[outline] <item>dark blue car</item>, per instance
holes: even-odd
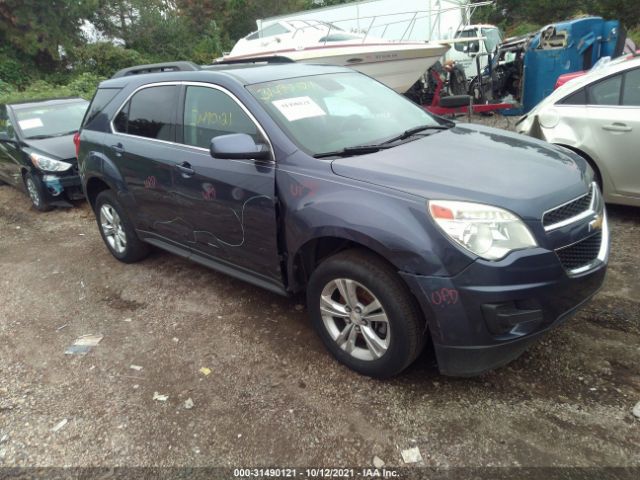
[[[588,164],[570,151],[512,133],[468,124],[457,124],[436,117],[367,76],[339,67],[288,64],[220,66],[204,70],[124,76],[102,82],[90,106],[80,132],[79,167],[86,196],[95,212],[101,235],[112,254],[124,263],[142,260],[153,245],[283,295],[306,291],[310,320],[327,347],[338,360],[366,376],[387,377],[398,373],[413,362],[427,342],[432,342],[441,373],[452,375],[474,375],[512,361],[535,339],[564,320],[598,291],[604,279],[609,249],[607,220],[601,196]]]

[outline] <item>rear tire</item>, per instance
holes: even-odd
[[[26,188],[32,204],[35,209],[41,212],[46,212],[51,210],[54,208],[45,201],[45,188],[41,179],[37,175],[33,175],[30,173],[26,173],[24,177],[25,186]]]
[[[148,256],[151,247],[146,242],[141,241],[136,233],[132,223],[126,214],[124,209],[118,200],[114,192],[110,190],[104,190],[97,196],[95,204],[95,214],[99,230],[105,244],[113,256],[120,261],[124,263],[133,263],[141,260]]]
[[[376,378],[386,378],[399,374],[415,360],[423,349],[425,340],[424,321],[417,303],[395,270],[388,264],[372,254],[356,250],[349,250],[337,254],[323,261],[312,274],[307,289],[307,303],[313,325],[325,345],[337,360],[359,373]]]

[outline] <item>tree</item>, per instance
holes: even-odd
[[[56,68],[61,53],[83,42],[83,38],[81,28],[83,21],[97,6],[97,0],[50,0],[44,9],[41,1],[35,0],[1,0],[0,5],[0,43],[14,51],[16,57],[27,61],[31,57],[43,70],[50,71]]]

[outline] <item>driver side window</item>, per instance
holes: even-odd
[[[186,92],[183,123],[183,143],[189,145],[208,149],[212,138],[223,135],[237,133],[244,133],[249,135],[259,144],[262,140],[256,125],[238,104],[237,102],[224,92],[209,87],[189,86]]]
[[[479,52],[480,45],[478,39],[473,41],[457,43],[454,43],[454,48],[458,51],[468,53],[475,53]],[[475,29],[471,30],[466,30],[461,32],[455,37],[460,38],[474,38],[478,37],[478,31]]]

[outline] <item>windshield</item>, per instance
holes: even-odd
[[[78,101],[65,103],[36,106],[23,108],[21,107],[15,107],[14,112],[16,119],[25,139],[46,138],[65,135],[73,133],[79,129],[81,123],[88,104],[86,101]]]
[[[498,45],[502,42],[501,35],[499,29],[495,28],[483,28],[482,33],[485,38],[485,45],[487,52],[492,53]]]
[[[395,137],[412,128],[425,125],[437,127],[443,125],[417,105],[387,87],[368,77],[357,73],[341,73],[296,78],[252,85],[248,87],[253,96],[258,99],[267,111],[301,149],[312,155],[358,146],[377,144]]]

